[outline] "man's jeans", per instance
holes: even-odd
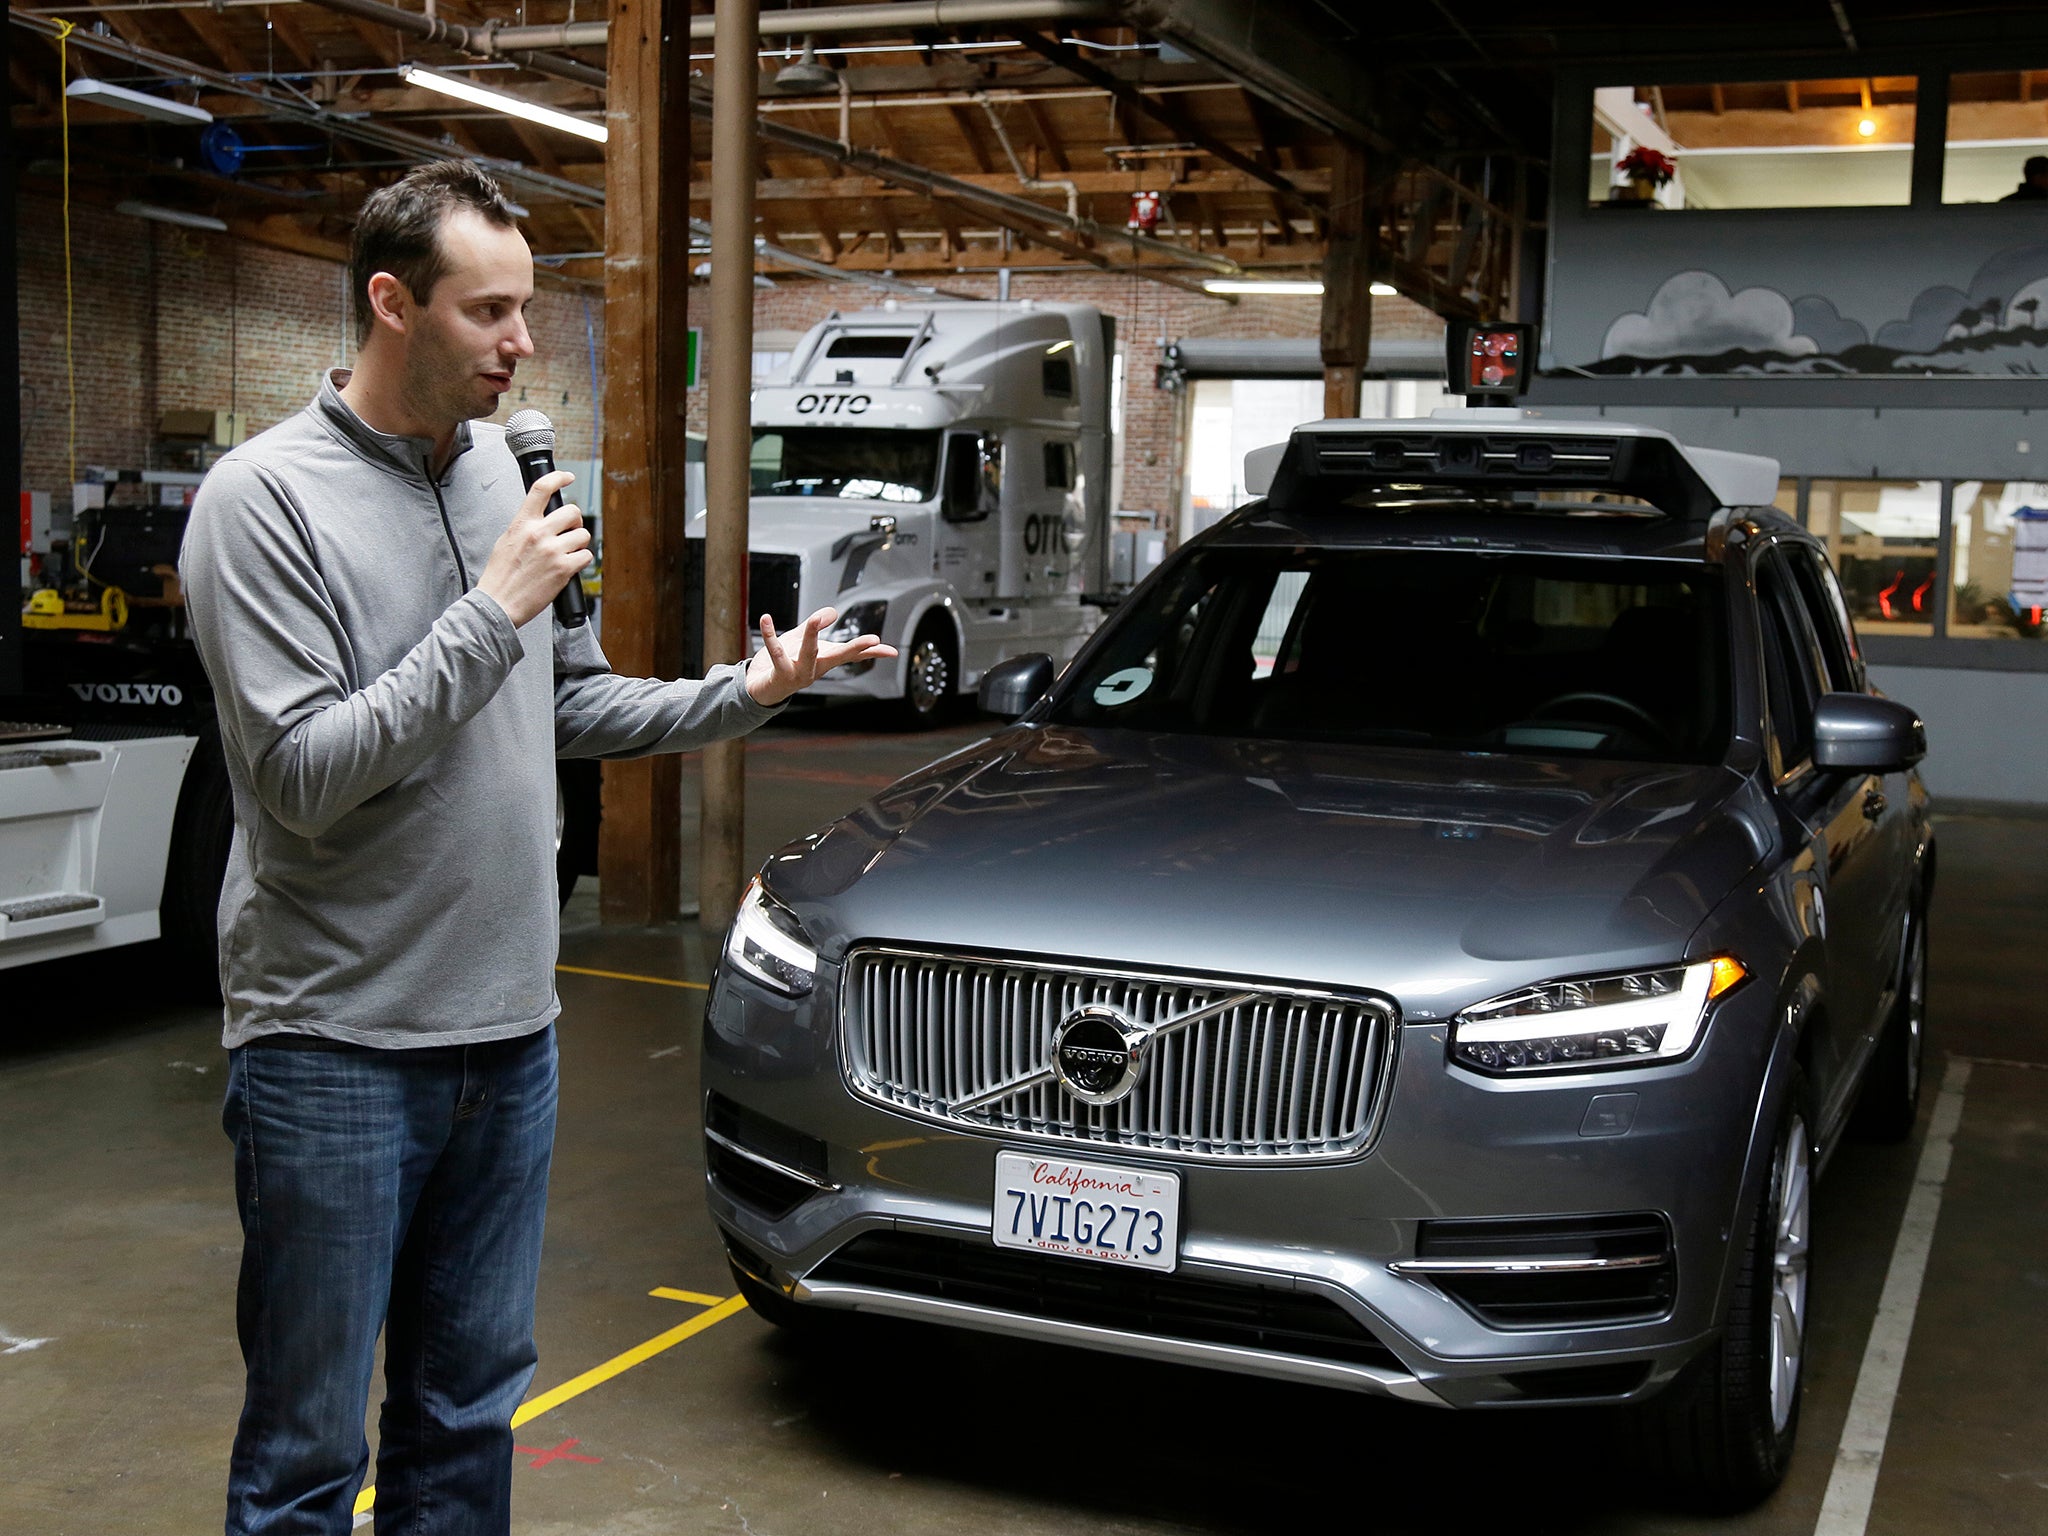
[[[511,1041],[420,1050],[298,1049],[258,1042],[233,1051],[222,1123],[235,1147],[237,1197],[245,1237],[236,1314],[248,1385],[231,1464],[226,1526],[229,1536],[344,1536],[369,1461],[364,1421],[380,1324],[386,1331],[386,1394],[379,1420],[374,1527],[379,1536],[485,1536],[508,1531],[513,1415],[537,1362],[531,1331],[556,1109],[557,1061],[553,1027]]]

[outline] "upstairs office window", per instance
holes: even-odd
[[[2012,70],[1951,75],[1942,194],[1944,203],[1990,203],[2005,200],[2019,189],[2029,157],[2048,155],[2048,70]]]
[[[1917,81],[1909,76],[1821,78],[1791,81],[1615,86],[1595,90],[1590,201],[1611,208],[1713,209],[1902,206],[1909,204]],[[1669,182],[1647,189],[1623,168],[1637,147],[1654,151],[1676,164]]]

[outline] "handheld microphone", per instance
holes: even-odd
[[[525,486],[530,490],[541,477],[555,471],[554,448],[555,432],[551,421],[542,411],[528,408],[515,412],[506,422],[507,442],[518,463]],[[563,626],[573,628],[587,623],[589,610],[579,574],[572,576],[554,598],[554,615]],[[550,499],[544,511],[551,512],[565,504],[557,491]]]

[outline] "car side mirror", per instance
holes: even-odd
[[[982,712],[1013,719],[1025,713],[1047,693],[1056,675],[1053,659],[1046,653],[1028,653],[1004,661],[988,669],[983,675],[978,688],[978,705]]]
[[[1897,701],[1872,695],[1838,692],[1823,695],[1816,706],[1812,756],[1816,768],[1886,773],[1902,771],[1922,761],[1927,749],[1924,725],[1917,713]]]

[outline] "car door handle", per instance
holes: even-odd
[[[1887,805],[1887,799],[1881,789],[1872,786],[1866,793],[1862,802],[1862,813],[1867,820],[1875,821],[1882,815]]]

